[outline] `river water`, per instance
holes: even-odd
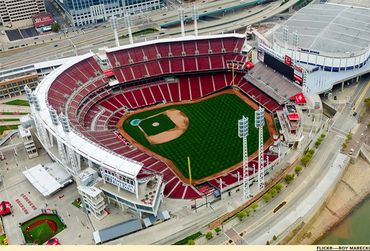
[[[370,197],[369,197],[355,208],[351,214],[338,225],[324,236],[324,237],[315,244],[320,245],[370,245]]]

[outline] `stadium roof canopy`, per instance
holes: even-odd
[[[362,53],[370,48],[370,9],[362,8],[357,8],[343,5],[329,4],[311,4],[301,9],[285,22],[274,34],[274,42],[284,47],[283,33],[284,27],[288,27],[288,38],[287,45],[292,48],[293,46],[293,33],[298,32],[298,48],[317,52],[321,55],[346,54],[348,56],[354,53]]]
[[[64,142],[68,141],[68,144],[79,154],[86,158],[90,157],[100,164],[102,166],[118,172],[126,176],[126,177],[135,178],[140,171],[143,165],[142,163],[136,161],[117,154],[96,144],[81,134],[80,132],[73,130],[68,134],[63,131],[61,123],[56,128],[52,123],[49,113],[49,105],[46,101],[48,96],[49,89],[56,78],[69,68],[86,59],[95,56],[92,52],[75,57],[65,62],[45,77],[38,86],[34,92],[39,99],[40,105],[40,110],[38,114],[46,127],[55,129],[49,131],[57,138],[58,138]]]

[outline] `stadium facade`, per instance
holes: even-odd
[[[85,191],[81,198],[89,198],[85,205],[92,204],[94,193],[98,196],[104,195],[108,202],[118,204],[124,209],[140,214],[145,213],[156,215],[164,197],[176,199],[194,199],[202,197],[205,193],[204,186],[196,187],[182,180],[165,162],[148,152],[137,147],[119,134],[116,125],[121,117],[133,110],[157,104],[186,101],[200,98],[225,89],[238,89],[272,114],[283,109],[283,104],[286,100],[275,100],[248,82],[244,77],[250,57],[246,50],[250,49],[245,40],[245,35],[237,34],[220,35],[163,39],[109,49],[105,52],[109,62],[108,68],[104,68],[95,54],[91,53],[71,59],[47,75],[33,92],[26,87],[26,93],[30,102],[38,138],[52,159],[65,168],[74,178],[80,191]],[[216,177],[210,177],[206,186],[214,191],[239,186],[243,166],[237,166],[229,172],[222,172]],[[261,168],[268,169],[278,162],[279,153],[266,147]],[[81,179],[86,169],[92,169],[100,175],[88,184]],[[257,175],[255,162],[250,162],[250,178],[252,182]],[[101,200],[97,198],[95,208],[100,208],[94,213],[101,215]],[[87,196],[85,186],[94,187],[94,192]]]
[[[61,4],[64,9],[67,16],[70,19],[73,26],[80,26],[102,22],[107,21],[112,15],[119,16],[123,16],[124,12],[128,10],[128,13],[135,13],[148,11],[160,8],[163,3],[163,0],[97,0],[99,1],[93,0],[58,0]]]
[[[358,81],[358,77],[370,72],[370,66],[369,62],[370,54],[370,33],[368,25],[370,22],[370,9],[365,7],[359,7],[326,3],[324,4],[310,4],[298,11],[273,33],[272,43],[268,45],[264,42],[259,43],[259,59],[264,62],[267,58],[267,63],[283,74],[288,78],[302,85],[305,93],[313,94],[330,91],[334,85],[340,84],[344,85],[346,81]]]

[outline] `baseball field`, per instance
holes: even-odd
[[[28,243],[33,243],[41,245],[60,232],[66,227],[65,225],[57,215],[53,214],[42,214],[38,216],[21,224],[21,229],[27,244]]]
[[[199,101],[167,105],[157,108],[155,107],[129,114],[122,122],[123,135],[128,136],[129,140],[146,148],[158,155],[170,161],[173,165],[185,178],[189,178],[187,157],[189,156],[191,161],[191,171],[193,180],[198,180],[215,174],[231,167],[242,161],[242,141],[238,136],[238,121],[243,115],[249,117],[248,155],[254,153],[258,148],[258,131],[254,125],[254,116],[255,108],[253,108],[240,97],[232,93],[222,93]],[[266,124],[263,131],[265,143],[270,138],[270,134]]]

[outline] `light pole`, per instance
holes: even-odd
[[[238,135],[243,141],[243,199],[246,200],[251,196],[250,189],[248,159],[248,152],[247,141],[249,126],[248,117],[243,116],[242,119],[238,120]]]
[[[260,107],[259,108],[259,109],[255,111],[255,126],[258,130],[259,139],[258,140],[258,183],[259,191],[261,191],[265,188],[264,177],[265,172],[264,171],[264,163],[263,136],[263,128],[265,123],[264,118],[264,108]]]
[[[71,39],[72,38],[67,39],[70,41],[74,49],[75,56],[79,55],[77,53],[77,48]]]

